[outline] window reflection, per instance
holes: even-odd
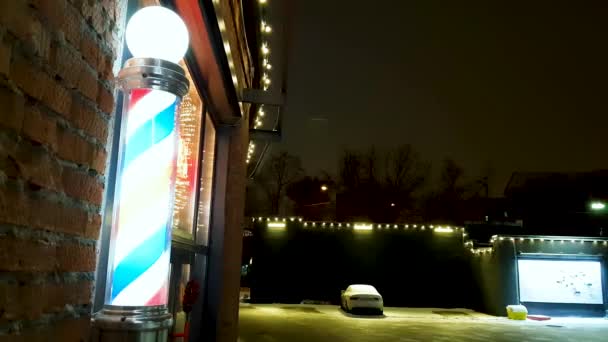
[[[196,187],[199,171],[198,152],[200,148],[200,135],[202,120],[202,109],[203,103],[186,66],[183,61],[179,63],[186,72],[186,75],[190,82],[190,86],[188,94],[182,100],[179,112],[179,138],[176,177],[175,199],[173,223],[174,235],[192,239],[196,204]]]
[[[197,225],[197,244],[208,245],[209,227],[210,222],[212,189],[214,169],[214,159],[216,135],[216,129],[208,113],[206,113],[205,120],[204,143],[202,157],[202,164],[198,212]]]

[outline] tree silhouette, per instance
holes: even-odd
[[[414,194],[424,185],[430,170],[429,164],[422,162],[418,154],[411,145],[403,145],[393,149],[380,151],[373,147],[366,151],[360,152],[347,150],[343,152],[340,164],[338,182],[340,186],[339,217],[343,219],[365,219],[374,221],[391,222],[397,219],[401,211],[415,207]]]
[[[281,201],[285,193],[288,186],[300,178],[301,178],[304,172],[299,157],[292,155],[285,151],[283,151],[272,155],[268,161],[263,166],[259,174],[256,178],[256,183],[261,186],[270,204],[270,214],[275,215],[279,214]]]

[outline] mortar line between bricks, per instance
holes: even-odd
[[[17,285],[21,283],[29,285],[48,284],[72,284],[84,281],[88,281],[93,282],[95,279],[95,272],[47,272],[25,271],[0,271],[0,283]]]
[[[41,319],[33,320],[18,320],[3,324],[0,324],[0,338],[4,335],[13,334],[26,330],[46,327],[56,322],[68,319],[74,319],[90,317],[91,313],[91,308],[89,304],[82,304],[80,305],[66,305],[66,307],[63,311],[51,314],[43,314]]]
[[[28,183],[21,179],[8,179],[1,183],[0,185],[17,187],[21,190],[25,190],[26,195],[34,197],[39,197],[58,204],[66,204],[73,208],[81,209],[88,214],[99,214],[101,210],[101,206],[90,203],[86,201],[73,198],[63,193],[58,192],[43,188],[33,191],[27,189]]]
[[[61,166],[66,167],[88,173],[91,177],[96,178],[101,184],[105,184],[105,176],[101,173],[94,169],[90,167],[84,167],[73,161],[66,160],[62,158],[53,151],[46,145],[41,145],[49,155],[55,159]],[[21,135],[13,130],[4,127],[0,127],[0,133],[4,133],[9,135],[16,143],[20,143],[22,140],[28,142],[33,146],[40,144],[26,136]],[[94,175],[90,175],[93,171]]]
[[[55,118],[61,126],[78,135],[86,141],[100,148],[106,149],[107,142],[105,143],[100,142],[97,138],[84,133],[84,130],[73,127],[73,125],[64,115],[60,114],[55,111],[42,101],[33,97],[23,89],[13,82],[10,83],[19,90],[20,95],[22,95],[25,100],[37,106],[46,113]],[[69,92],[71,97],[75,94],[90,101],[88,104],[94,103],[95,113],[104,120],[108,120],[108,124],[110,123],[108,118],[105,117],[108,116],[102,112],[96,103],[89,99],[77,89],[72,89],[67,87],[61,82],[56,82],[58,86]],[[42,72],[51,79],[55,76],[53,75],[39,65],[41,63],[30,63],[38,72]],[[30,62],[35,62],[35,60],[23,57]],[[18,49],[16,49],[17,52],[22,52]],[[99,78],[95,80],[99,83]]]
[[[8,236],[23,240],[44,240],[44,241],[52,244],[56,244],[60,242],[64,243],[66,242],[86,246],[96,246],[97,240],[85,238],[78,236],[59,232],[55,232],[41,229],[31,228],[27,226],[3,224],[0,224],[0,237],[4,236]]]
[[[76,128],[71,122],[62,115],[56,112],[41,101],[37,100],[33,98],[27,94],[23,95],[28,101],[32,101],[37,106],[47,114],[56,120],[56,121],[60,126],[68,131],[77,135],[93,145],[98,148],[104,149],[107,152],[106,148],[107,142],[105,143],[98,141],[98,139],[85,133],[83,129]]]
[[[71,161],[64,160],[57,156],[53,156],[60,166],[85,173],[87,173],[90,177],[95,179],[100,185],[105,185],[105,176],[102,174],[91,168],[84,168],[76,163]]]
[[[55,70],[50,69],[48,65],[48,61],[39,56],[32,55],[26,51],[23,47],[20,46],[20,40],[9,32],[8,33],[16,42],[12,50],[14,55],[22,57],[25,60],[39,72],[43,73],[50,78],[54,80],[55,74]],[[97,103],[93,100],[88,98],[77,88],[73,88],[65,86],[65,81],[55,81],[56,84],[66,90],[72,95],[75,93],[87,99],[90,103],[94,103],[95,112],[103,114],[106,112],[101,111]],[[33,98],[13,82],[11,82],[13,86],[17,88],[24,97],[39,103],[43,104],[43,102]],[[97,75],[97,70],[91,66],[86,61],[84,63],[89,70],[88,71]],[[102,80],[95,76],[95,79],[98,84],[102,84]],[[112,113],[108,113],[104,116],[108,116]],[[109,91],[108,87],[104,87]]]

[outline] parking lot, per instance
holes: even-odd
[[[505,318],[490,316],[464,309],[435,309],[385,308],[384,316],[356,316],[345,313],[336,306],[322,305],[259,305],[244,305],[240,307],[239,342],[262,342],[279,341],[294,342],[325,341],[329,342],[350,341],[358,342],[393,341],[448,341],[452,342],[469,341],[492,341],[507,342],[530,341],[562,341],[581,342],[606,341],[608,334],[608,319],[556,318],[545,322],[529,321],[511,321]]]

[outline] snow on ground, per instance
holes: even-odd
[[[548,321],[513,321],[506,318],[492,316],[465,309],[399,308],[385,308],[384,316],[358,316],[345,313],[336,306],[324,305],[293,305],[275,304],[261,305],[241,305],[239,327],[240,342],[284,341],[289,342],[311,341],[328,342],[350,341],[354,342],[415,341],[447,341],[451,342],[470,341],[480,341],[514,342],[525,341],[590,342],[608,341],[608,320],[602,319],[572,318],[555,318]]]

